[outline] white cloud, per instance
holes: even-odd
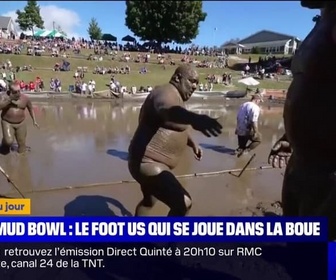
[[[40,11],[42,18],[44,21],[44,25],[45,29],[49,30],[53,30],[53,24],[55,21],[55,27],[60,26],[63,31],[67,33],[68,37],[80,37],[76,32],[76,28],[80,26],[81,22],[79,15],[75,11],[63,8],[58,7],[54,5],[45,5],[47,6],[40,5]],[[10,11],[1,15],[11,17],[15,20],[17,16],[15,11]]]

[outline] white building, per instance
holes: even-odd
[[[17,36],[17,31],[16,29],[14,20],[10,17],[8,17],[0,16],[0,38],[7,39],[11,39],[11,35],[13,35]]]
[[[283,54],[285,55],[290,54],[294,54],[297,49],[299,44],[301,40],[294,36],[279,33],[265,30],[262,30],[236,43],[229,43],[223,46],[227,53],[242,54],[257,53],[266,54],[270,53],[275,54]]]

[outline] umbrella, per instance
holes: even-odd
[[[68,37],[67,33],[63,31],[59,31],[63,36],[64,37]]]
[[[50,37],[50,34],[52,34],[52,31],[46,30],[44,32],[39,35],[39,37]]]
[[[54,38],[65,37],[64,34],[63,34],[60,32],[56,30],[51,31],[47,36],[44,37],[52,37]]]
[[[137,40],[135,38],[129,35],[128,35],[124,37],[123,36],[122,41],[129,42],[134,42]]]
[[[238,83],[240,83],[244,84],[248,86],[256,86],[260,84],[260,82],[259,82],[253,78],[251,77],[247,77],[249,78],[245,78],[238,81]]]
[[[101,40],[106,41],[111,41],[115,42],[117,41],[117,37],[116,37],[111,34],[103,34],[101,38]]]
[[[34,33],[35,38],[36,37],[49,37],[50,35],[53,31],[47,30],[40,30]]]
[[[46,30],[39,30],[35,32],[34,35],[34,36],[39,37],[41,37],[41,33],[42,35],[45,31],[46,33]]]

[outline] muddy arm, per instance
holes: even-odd
[[[192,148],[194,148],[198,146],[191,136],[189,134],[188,136],[188,140],[187,145]]]
[[[156,97],[154,101],[154,107],[156,111],[160,117],[164,122],[163,127],[173,130],[178,131],[183,131],[187,129],[189,124],[193,123],[197,114],[193,113],[178,105],[178,102],[170,95],[162,95]]]
[[[288,142],[287,136],[285,132],[284,135],[280,137],[277,141],[277,142],[281,141],[285,141]]]
[[[3,110],[4,109],[11,104],[11,99],[9,97],[7,98],[3,96],[0,98],[0,110]]]
[[[257,134],[258,132],[258,126],[257,122],[252,122],[251,124],[251,128],[254,134]]]
[[[27,104],[27,108],[30,115],[34,123],[36,123],[35,115],[34,112],[32,104],[30,100],[28,100]]]

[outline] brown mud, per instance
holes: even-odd
[[[63,215],[133,215],[135,206],[141,198],[139,186],[135,183],[126,181],[132,180],[127,168],[127,147],[136,127],[140,104],[126,104],[117,106],[112,102],[91,102],[86,101],[48,102],[34,102],[35,113],[41,129],[33,128],[30,118],[27,142],[32,151],[22,157],[13,151],[10,155],[0,155],[0,165],[26,196],[32,199],[32,215]],[[193,198],[192,216],[265,215],[281,214],[280,194],[284,170],[267,168],[268,169],[246,170],[239,178],[228,173],[220,175],[191,177],[180,179]],[[245,155],[238,159],[232,153],[236,147],[235,127],[237,104],[200,104],[192,103],[188,107],[196,112],[208,114],[214,117],[219,117],[224,127],[222,135],[217,138],[206,138],[197,132],[193,132],[195,139],[204,149],[204,158],[199,163],[194,159],[191,151],[187,150],[184,157],[174,173],[178,175],[210,172],[242,168],[253,154]],[[267,157],[272,144],[283,134],[282,107],[271,107],[264,104],[260,121],[260,129],[263,136],[263,143],[255,150],[256,156],[248,167],[267,166]],[[4,175],[0,175],[1,195],[19,197],[19,195],[7,181]],[[165,215],[168,209],[160,203],[153,209],[153,215]]]

